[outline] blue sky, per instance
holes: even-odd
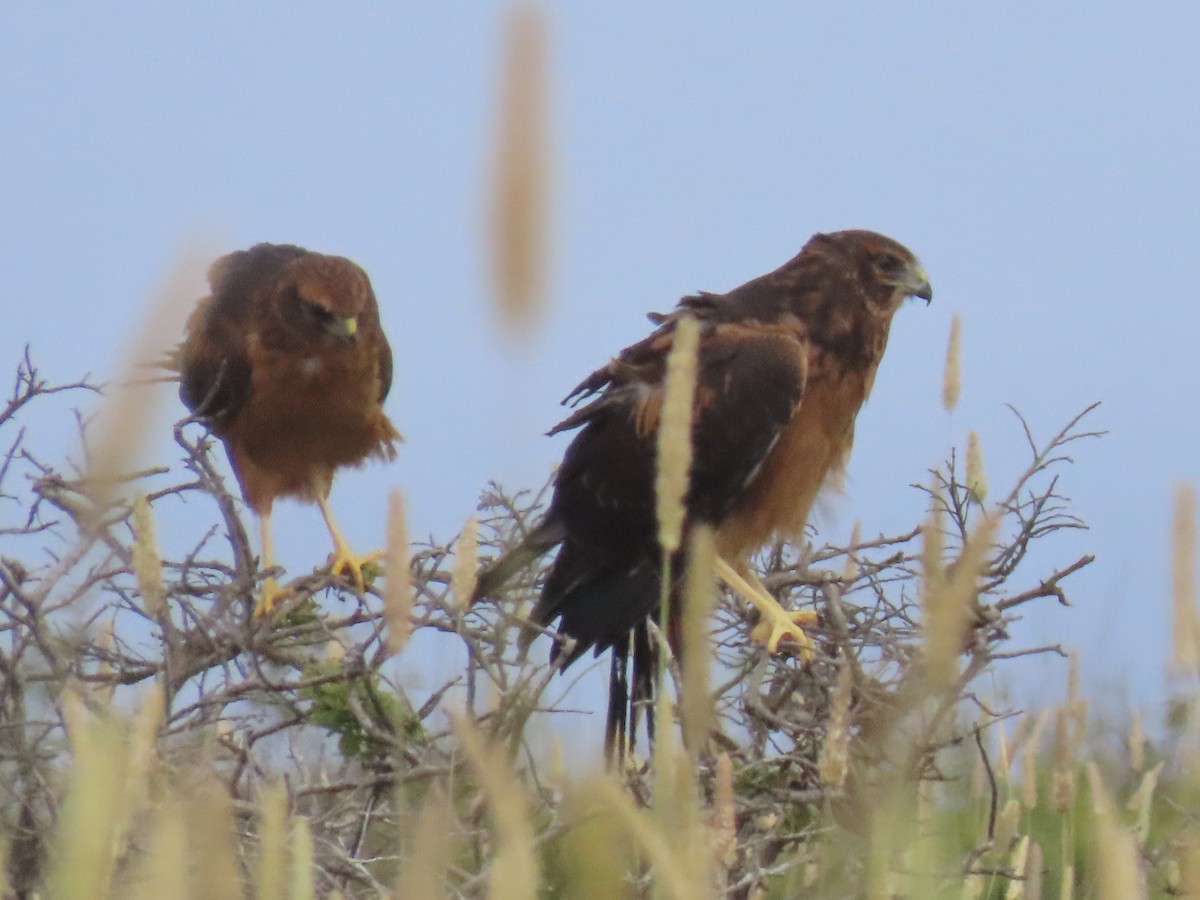
[[[893,235],[921,255],[937,292],[934,304],[902,310],[873,397],[861,416],[848,489],[821,526],[840,540],[860,518],[867,533],[899,531],[917,520],[924,503],[911,486],[973,427],[982,435],[992,488],[999,492],[1027,462],[1011,403],[1046,437],[1089,402],[1105,401],[1092,423],[1111,434],[1080,448],[1062,486],[1093,531],[1056,540],[1045,560],[1068,562],[1090,549],[1100,560],[1068,583],[1077,608],[1042,607],[1013,629],[1018,644],[1060,640],[1080,648],[1092,686],[1150,703],[1162,695],[1169,603],[1169,526],[1172,486],[1197,474],[1195,263],[1200,232],[1198,8],[1177,4],[810,4],[560,3],[549,10],[553,172],[550,306],[535,332],[519,343],[505,338],[492,314],[484,226],[503,4],[207,4],[197,7],[8,3],[0,11],[0,250],[5,292],[0,364],[11,369],[26,341],[50,377],[112,376],[179,249],[199,244],[220,252],[268,239],[351,256],[370,272],[398,361],[388,409],[408,441],[396,465],[341,476],[332,499],[355,546],[368,546],[382,534],[386,488],[405,489],[413,534],[453,535],[491,477],[513,487],[540,484],[566,442],[540,436],[558,417],[557,401],[579,378],[647,329],[643,315],[697,289],[726,290],[789,259],[814,231],[866,226]],[[328,552],[317,512],[284,505],[277,517],[283,561],[297,572]],[[952,417],[940,408],[941,369],[950,319],[964,318],[964,399]],[[1047,660],[1025,668],[1019,691],[1057,695],[1066,666]],[[70,423],[39,422],[40,441],[66,447]]]

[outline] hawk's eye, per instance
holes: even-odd
[[[896,255],[888,252],[884,252],[876,255],[874,258],[874,265],[881,272],[887,275],[891,276],[900,274],[904,267],[904,261]]]
[[[325,324],[332,321],[335,318],[332,312],[323,306],[301,297],[301,307],[313,320],[319,324]]]

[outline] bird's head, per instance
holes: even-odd
[[[918,297],[930,302],[933,294],[929,279],[919,261],[911,251],[896,241],[879,233],[863,230],[850,230],[818,236],[835,257],[840,257],[856,275],[869,303],[880,312],[891,314],[907,297]]]
[[[350,260],[340,257],[309,254],[292,262],[285,271],[283,296],[285,304],[289,304],[288,317],[296,327],[330,340],[354,342],[363,323],[363,316],[371,314],[374,307],[372,290],[366,273]]]
[[[930,301],[933,293],[927,275],[913,253],[901,244],[881,234],[863,229],[816,234],[806,243],[798,255],[776,271],[734,291],[756,286],[749,298],[780,297],[776,313],[795,315],[802,321],[811,340],[827,348],[837,348],[844,358],[865,366],[877,364],[894,314],[906,297],[915,296]]]

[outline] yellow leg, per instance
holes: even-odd
[[[256,619],[270,614],[278,602],[287,594],[287,590],[281,590],[278,585],[274,576],[270,575],[262,583],[260,596],[253,614]],[[259,516],[261,550],[261,566],[265,571],[274,568],[274,557],[272,537],[270,525],[270,513],[268,512]]]
[[[358,556],[352,552],[334,521],[331,511],[324,497],[319,496],[317,502],[334,544],[334,551],[329,560],[329,567],[332,574],[349,574],[359,592],[365,591],[365,582],[362,570],[363,566],[377,562],[385,556],[385,552],[381,550],[370,553],[364,556]]]
[[[729,587],[755,606],[760,613],[761,619],[750,635],[752,639],[764,642],[769,652],[774,653],[783,639],[788,638],[797,645],[801,658],[807,660],[813,657],[813,641],[800,625],[815,622],[817,615],[814,610],[788,611],[783,609],[754,574],[748,573],[744,576],[733,568],[727,561],[718,556],[714,566],[716,575]]]

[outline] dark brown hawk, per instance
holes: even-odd
[[[352,553],[335,524],[327,499],[336,469],[376,457],[392,460],[399,436],[381,407],[392,380],[392,354],[380,325],[377,302],[365,271],[348,259],[311,252],[296,246],[263,244],[219,258],[208,271],[211,295],[200,300],[188,321],[186,336],[179,350],[180,394],[184,404],[222,439],[245,500],[260,517],[263,569],[273,567],[270,515],[275,498],[288,496],[317,503],[335,544],[330,566],[334,574],[347,573],[360,591],[364,588],[362,566],[377,554],[361,558]],[[273,576],[267,576],[254,614],[268,614],[281,594]]]
[[[520,546],[481,573],[475,598],[492,595],[518,570],[555,545],[561,545],[530,618],[575,641],[564,666],[588,650],[614,649],[608,744],[624,739],[628,695],[627,662],[632,646],[634,698],[648,699],[654,669],[645,622],[660,605],[662,565],[655,514],[656,435],[668,355],[680,317],[695,316],[701,326],[692,428],[693,458],[684,524],[705,523],[714,527],[720,577],[760,607],[763,633],[771,650],[787,635],[804,647],[812,644],[799,626],[813,614],[783,611],[745,567],[748,556],[773,538],[799,535],[819,490],[842,472],[851,450],[856,415],[868,395],[887,342],[892,317],[907,296],[931,299],[933,290],[915,256],[897,241],[871,231],[854,230],[813,236],[797,256],[778,269],[724,294],[702,293],[684,298],[671,314],[651,316],[658,329],[585,379],[563,402],[587,402],[549,433],[578,429],[557,472],[552,500],[544,519]],[[683,572],[682,557],[673,561],[671,572]]]

